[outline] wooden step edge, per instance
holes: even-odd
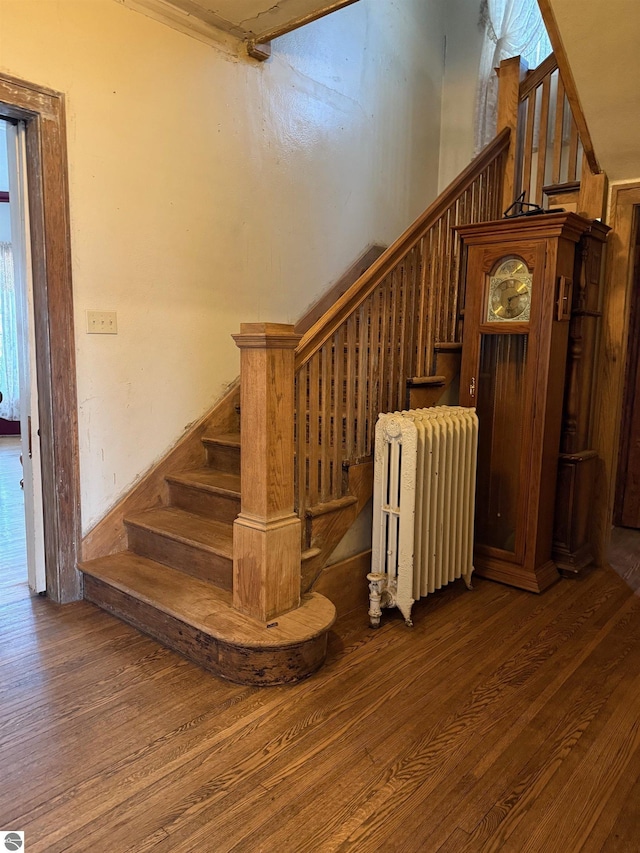
[[[283,648],[313,639],[328,630],[335,620],[335,607],[325,597],[317,593],[309,593],[303,596],[299,607],[263,623],[241,613],[232,606],[231,593],[159,563],[129,552],[77,564],[86,577],[94,578],[223,643],[250,648],[270,649]],[[190,605],[188,613],[184,603],[187,598]],[[188,594],[181,599],[180,593],[186,590]]]
[[[208,492],[209,493],[234,498],[240,498],[241,493],[239,489],[231,489],[224,486],[211,483],[203,482],[197,479],[190,478],[188,472],[181,474],[169,475],[165,478],[168,483]]]
[[[581,181],[572,181],[563,183],[551,184],[544,186],[542,190],[544,195],[553,196],[561,194],[565,194],[576,193],[580,191],[581,185]]]
[[[236,434],[204,435],[202,439],[203,444],[207,445],[220,446],[234,448],[240,448],[241,444],[240,433]]]
[[[313,548],[309,548],[302,552],[301,557],[301,562],[305,562],[314,558],[321,554],[321,549],[316,547],[311,547]]]
[[[435,375],[437,376],[415,377],[408,380],[407,385],[410,387],[433,387],[444,386],[446,383],[446,377],[441,375]]]
[[[351,506],[357,502],[357,497],[349,495],[338,499],[316,505],[305,510],[305,515],[309,518],[314,518],[344,509]]]
[[[462,352],[462,342],[436,342],[434,345],[434,352]]]
[[[125,518],[123,523],[128,527],[134,527],[139,530],[149,532],[162,538],[177,542],[188,547],[195,547],[201,550],[214,555],[228,558],[232,558],[233,554],[232,538],[228,543],[228,547],[212,545],[213,544],[174,531],[163,528],[156,524],[152,524],[144,520],[144,514]],[[229,526],[232,531],[232,525],[227,525]]]

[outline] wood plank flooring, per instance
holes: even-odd
[[[349,614],[336,622],[326,668],[296,687],[245,688],[220,681],[84,601],[61,608],[29,593],[0,603],[0,828],[26,830],[27,853],[121,853],[137,851],[227,853],[331,853],[335,851],[423,853],[524,853],[634,853],[640,850],[640,596],[614,569],[592,570],[579,580],[562,580],[540,597],[477,578],[473,592],[457,584],[414,605],[414,629],[408,629],[398,613],[384,611],[381,629],[370,631],[365,611]]]

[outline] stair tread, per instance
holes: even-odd
[[[280,647],[303,642],[327,630],[335,619],[335,607],[324,596],[314,593],[303,596],[300,607],[276,618],[266,625],[233,609],[231,593],[159,563],[128,551],[81,563],[79,567],[85,573],[171,616],[224,643],[240,645],[246,647]]]
[[[204,549],[225,557],[232,558],[233,528],[232,524],[218,521],[188,512],[177,507],[160,507],[142,512],[125,519],[125,523],[154,532],[160,535],[164,535],[188,545],[196,545]]]
[[[201,467],[201,468],[185,471],[179,474],[175,474],[167,477],[168,482],[205,489],[219,493],[228,494],[234,496],[240,496],[240,475],[226,472],[222,472],[210,467]]]
[[[236,433],[212,434],[203,436],[202,440],[204,443],[220,445],[231,447],[240,447],[240,432]]]

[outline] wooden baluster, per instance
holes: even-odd
[[[355,442],[355,406],[356,398],[355,394],[356,366],[356,322],[355,315],[351,315],[347,322],[347,363],[346,378],[347,382],[346,403],[346,459],[350,461],[354,459]]]
[[[368,317],[363,303],[358,312],[359,323],[358,328],[358,360],[357,381],[358,385],[357,400],[357,424],[356,455],[360,459],[367,454],[365,446],[367,411],[367,381],[369,366],[369,344],[368,340],[369,330]]]
[[[379,401],[380,355],[380,291],[378,287],[370,296],[368,300],[370,306],[369,310],[371,319],[370,340],[370,367],[368,405],[368,419],[369,431],[368,440],[373,447],[376,418],[377,418]]]
[[[538,144],[538,157],[536,190],[534,202],[542,206],[543,190],[545,184],[548,130],[551,81],[550,76],[546,76],[542,85],[542,92],[539,131]]]
[[[320,407],[319,403],[320,387],[320,351],[311,358],[309,365],[309,414],[308,479],[309,483],[308,490],[309,506],[313,507],[319,500],[319,483],[318,479],[319,469],[318,461],[319,457],[320,431]]]
[[[397,334],[398,312],[398,293],[397,268],[392,271],[389,277],[390,323],[388,334],[389,357],[388,368],[388,377],[386,381],[387,387],[387,396],[388,412],[396,409],[395,393],[397,364]]]
[[[240,334],[233,337],[241,351],[241,428],[242,444],[241,467],[242,488],[241,511],[234,524],[233,604],[238,610],[263,622],[298,606],[300,601],[301,522],[294,512],[293,437],[294,395],[294,350],[300,338],[289,325],[258,323],[242,324]]]
[[[419,307],[419,292],[420,270],[419,243],[410,252],[409,261],[410,299],[409,303],[410,333],[407,337],[407,352],[405,373],[407,378],[416,375],[418,330],[420,322]]]
[[[336,499],[342,496],[342,467],[344,448],[343,440],[344,418],[344,362],[345,358],[344,347],[344,336],[345,328],[342,324],[333,336],[334,354],[333,408],[333,482],[332,497]]]
[[[321,383],[321,413],[320,484],[321,501],[325,502],[329,500],[331,493],[332,444],[331,411],[332,342],[328,341],[321,349],[322,376]]]
[[[565,99],[565,95],[563,83],[558,72],[556,72],[557,85],[556,94],[556,105],[554,129],[553,165],[552,174],[552,184],[559,184],[561,180],[562,151],[563,147],[563,134]]]
[[[433,226],[429,231],[428,250],[425,260],[427,271],[426,279],[428,288],[427,311],[426,321],[427,325],[426,345],[424,352],[425,359],[422,376],[428,376],[432,374],[432,368],[434,352],[434,348],[436,341],[436,323],[437,289],[436,270],[437,266],[435,252],[437,232],[437,227]]]
[[[307,462],[308,458],[309,428],[308,416],[309,400],[308,365],[306,365],[297,373],[296,390],[296,420],[298,427],[297,432],[296,455],[297,481],[297,508],[299,517],[304,518],[305,509],[308,504],[307,498],[308,494],[308,473]]]
[[[380,295],[380,346],[379,367],[378,376],[379,380],[378,413],[388,411],[387,405],[388,401],[386,387],[386,379],[388,371],[388,360],[387,345],[389,318],[389,301],[388,294],[387,279],[385,279],[378,288]]]
[[[521,187],[525,194],[525,201],[531,201],[530,195],[532,175],[532,168],[533,146],[535,122],[536,104],[536,89],[527,97],[526,108],[526,124],[524,148],[524,154]]]
[[[568,166],[567,181],[572,182],[576,180],[577,168],[578,144],[578,130],[573,116],[571,116],[570,135]]]
[[[415,370],[415,376],[424,376],[428,357],[429,342],[431,338],[430,331],[432,319],[429,308],[430,288],[430,255],[429,250],[430,230],[422,238],[419,243],[420,263],[419,302],[419,317],[417,347],[417,362]]]
[[[397,369],[396,374],[395,407],[400,410],[404,409],[406,397],[405,353],[408,324],[408,295],[407,258],[399,266],[397,274],[398,288],[399,323],[396,328]]]

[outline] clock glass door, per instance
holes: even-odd
[[[525,376],[527,361],[528,333],[505,334],[481,334],[480,339],[479,380],[476,406],[479,422],[478,485],[476,507],[476,543],[480,545],[512,553],[516,553],[516,533],[521,491],[521,469],[522,449],[525,426]]]

